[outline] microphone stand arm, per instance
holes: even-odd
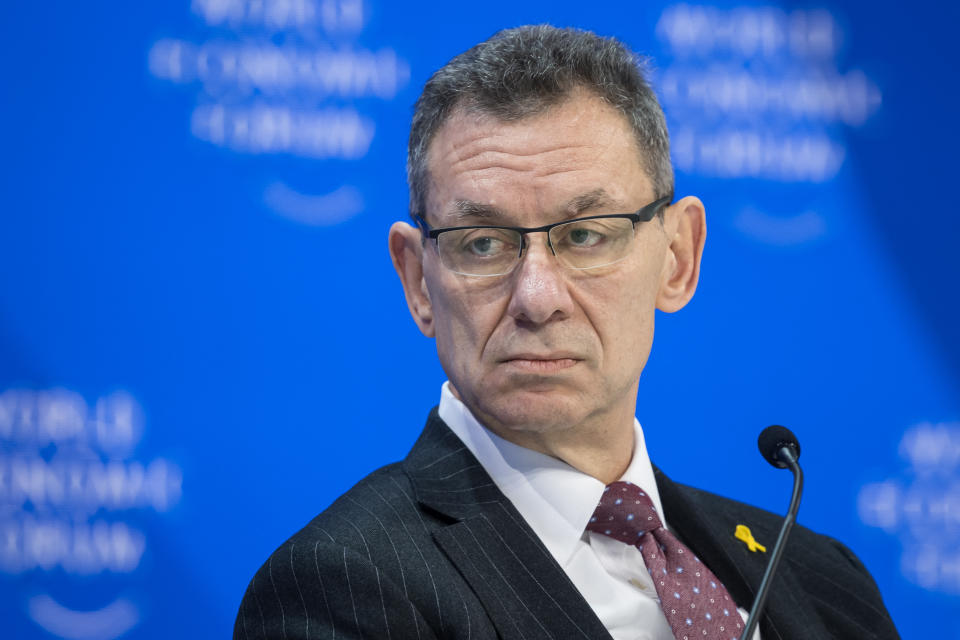
[[[803,473],[798,463],[798,458],[792,447],[784,446],[778,452],[778,457],[791,471],[794,479],[792,496],[789,508],[758,590],[758,594],[746,623],[746,627],[739,640],[750,640],[761,616],[769,591],[770,583],[781,558],[787,538],[795,522],[803,486]]]

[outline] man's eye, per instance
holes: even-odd
[[[488,235],[482,236],[475,236],[467,238],[462,245],[462,251],[478,257],[490,257],[499,255],[507,250],[507,243],[501,238]]]
[[[603,242],[606,236],[600,231],[596,229],[583,226],[578,226],[568,230],[562,239],[562,243],[572,248],[591,248]]]

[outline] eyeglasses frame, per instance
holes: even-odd
[[[420,214],[413,215],[414,220],[425,237],[434,240],[438,245],[438,237],[442,232],[476,229],[500,229],[518,232],[521,237],[521,241],[517,259],[519,263],[527,246],[526,236],[530,233],[547,232],[547,244],[553,256],[557,255],[550,238],[550,231],[556,227],[578,222],[599,219],[621,218],[630,219],[635,230],[637,224],[641,222],[648,222],[653,219],[660,209],[672,203],[673,194],[657,199],[633,213],[607,214],[601,214],[565,220],[537,227],[520,227],[497,225],[472,225],[438,228],[432,228]],[[488,277],[506,275],[510,271],[499,274],[461,274],[475,277]],[[598,265],[594,267],[568,267],[573,269],[584,270],[607,265]]]

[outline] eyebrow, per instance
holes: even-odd
[[[468,200],[457,200],[454,204],[453,216],[459,221],[468,218],[477,218],[485,220],[496,220],[506,218],[506,213],[499,208],[493,205],[484,204]]]
[[[474,218],[489,222],[509,219],[509,215],[497,206],[480,203],[471,200],[461,199],[454,202],[452,216],[459,222],[469,219]],[[573,218],[591,210],[619,203],[602,188],[598,188],[577,196],[568,201],[562,209],[566,212],[565,218]]]
[[[588,211],[616,203],[603,188],[598,188],[584,194],[577,196],[569,201],[566,208],[568,211],[572,211],[574,216],[581,214]]]

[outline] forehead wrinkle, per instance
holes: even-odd
[[[454,169],[465,163],[477,162],[481,167],[500,164],[509,168],[509,158],[524,159],[541,156],[548,160],[556,153],[565,153],[575,149],[585,149],[590,156],[594,154],[597,140],[572,140],[562,132],[558,132],[555,138],[544,140],[539,138],[538,134],[516,129],[510,125],[498,122],[480,123],[466,119],[467,129],[470,135],[464,136],[462,127],[459,136],[455,136],[451,141],[447,135],[452,127],[460,123],[449,122],[444,126],[433,145],[439,153],[434,159],[437,163],[437,167],[445,165],[449,169]],[[611,145],[614,140],[605,140],[603,146]],[[529,148],[531,142],[539,143]]]
[[[543,175],[547,175],[582,169],[584,164],[599,155],[588,144],[580,145],[564,144],[525,152],[500,148],[487,148],[476,149],[476,145],[468,145],[451,149],[444,154],[444,160],[449,159],[446,169],[465,174],[480,171],[501,169]],[[589,156],[570,157],[569,152],[575,149],[583,149],[589,152]],[[539,158],[536,162],[531,163],[530,158]]]
[[[555,112],[559,107],[516,123],[504,122],[483,114],[473,114],[458,108],[440,128],[427,150],[427,173],[426,206],[441,205],[440,215],[455,217],[466,209],[451,201],[450,196],[468,199],[476,187],[491,183],[507,180],[522,186],[525,181],[532,194],[539,190],[540,180],[571,179],[570,187],[579,182],[584,188],[583,194],[571,198],[569,190],[565,202],[542,202],[538,210],[567,218],[597,210],[619,208],[630,202],[620,188],[614,189],[615,193],[601,193],[604,189],[593,189],[594,193],[587,191],[594,185],[611,188],[592,175],[591,168],[603,164],[611,147],[617,147],[617,154],[623,153],[619,143],[626,137],[632,138],[632,131],[622,131],[627,124],[618,119],[616,123],[604,123],[590,136],[582,136],[584,125],[593,125],[593,120],[583,123],[582,109],[573,114],[572,119],[546,129],[538,125],[538,120]],[[495,215],[507,220],[521,212],[509,209],[472,210],[483,222]],[[438,188],[443,190],[445,203],[435,200]],[[580,177],[584,171],[588,181],[585,185]],[[482,195],[478,200],[483,203],[488,199]]]

